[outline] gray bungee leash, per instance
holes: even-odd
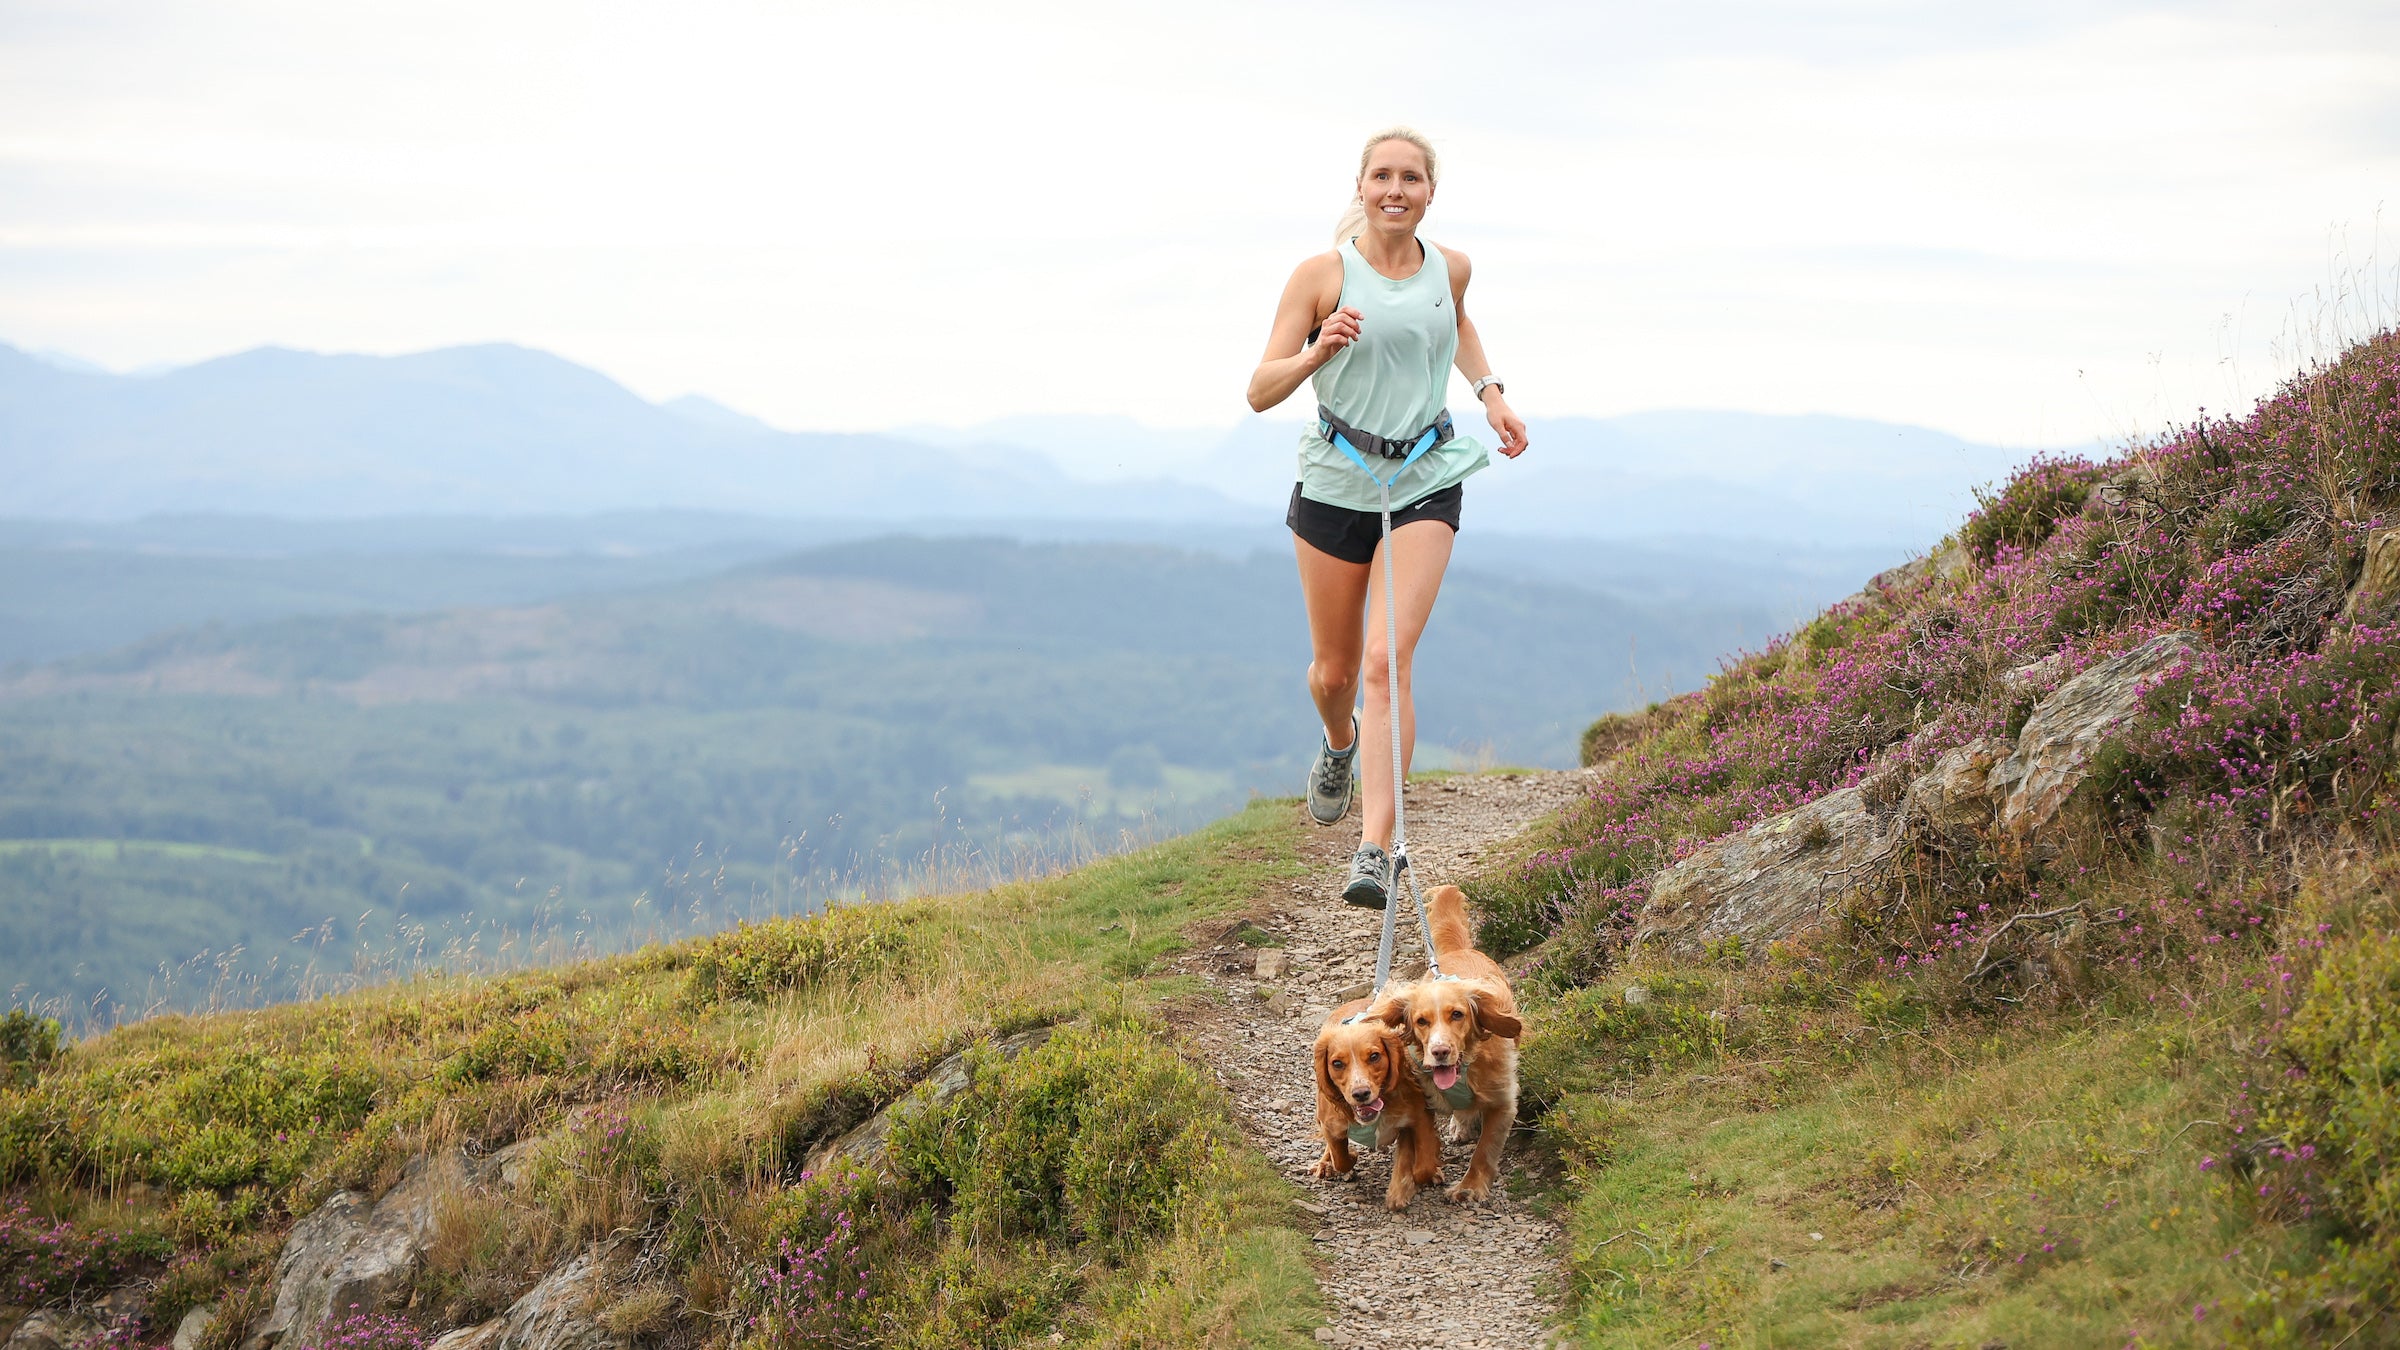
[[[1392,882],[1404,880],[1418,920],[1430,978],[1442,978],[1432,937],[1428,915],[1407,860],[1402,737],[1398,707],[1396,599],[1396,561],[1392,541],[1390,483],[1373,474],[1381,492],[1381,519],[1384,560],[1387,642],[1387,722],[1390,730],[1391,770],[1394,818],[1391,858]],[[1391,893],[1395,886],[1388,886],[1371,999],[1388,983],[1394,947],[1396,897]]]

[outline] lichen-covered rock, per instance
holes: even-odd
[[[90,1319],[59,1311],[44,1309],[29,1313],[18,1323],[5,1342],[4,1350],[65,1350],[68,1346],[89,1338],[98,1328]]]
[[[1989,779],[1990,771],[2010,751],[2006,741],[1984,736],[1942,754],[1928,770],[1911,781],[1902,800],[1907,819],[1944,835],[1965,836],[1990,827],[1996,815]]]
[[[803,1165],[811,1172],[822,1171],[835,1162],[846,1158],[865,1170],[880,1170],[885,1164],[888,1139],[895,1122],[894,1112],[911,1101],[947,1102],[966,1090],[972,1081],[964,1050],[939,1060],[925,1077],[929,1098],[906,1097],[834,1140],[811,1151]],[[989,1047],[1005,1058],[1011,1058],[1048,1041],[1054,1028],[1043,1026],[1000,1038]]]
[[[217,1317],[217,1311],[215,1305],[205,1305],[190,1308],[180,1320],[172,1339],[172,1350],[195,1350]]]
[[[1851,604],[1887,596],[1927,577],[1946,582],[1960,579],[1972,573],[1972,558],[1958,538],[1951,537],[1929,553],[1874,575],[1863,589],[1844,603]]]
[[[2400,528],[2386,528],[2371,531],[2367,540],[2365,561],[2360,578],[2348,595],[2343,611],[2345,617],[2378,619],[2387,616],[2400,598]]]
[[[2048,691],[2057,681],[2057,676],[2064,663],[2064,653],[2053,652],[2043,657],[2007,671],[1999,677],[1998,682],[2003,692],[2013,697],[2029,694],[2038,696]]]
[[[276,1302],[269,1316],[244,1344],[244,1350],[299,1350],[328,1323],[358,1312],[373,1312],[402,1305],[410,1292],[432,1232],[435,1202],[444,1188],[463,1184],[464,1167],[456,1158],[414,1161],[401,1182],[376,1203],[355,1192],[339,1192],[295,1226],[276,1263]]]
[[[632,1341],[609,1330],[594,1312],[604,1304],[609,1278],[605,1254],[597,1249],[581,1253],[543,1278],[498,1317],[478,1326],[450,1332],[434,1341],[430,1350],[625,1350]]]
[[[1710,844],[1658,875],[1634,940],[1637,947],[1659,942],[1674,952],[1695,952],[1712,942],[1738,936],[1755,955],[1769,943],[1799,935],[1821,925],[1835,902],[1877,877],[1894,852],[1896,838],[1867,804],[1861,790],[1854,787],[1828,793],[1811,803]]]
[[[2197,649],[2193,635],[2171,631],[2089,668],[2037,703],[2011,754],[1990,769],[1989,787],[1999,802],[1999,824],[2004,831],[2021,838],[2036,835],[2054,820],[2089,776],[2092,759],[2119,727],[2139,709],[2142,697],[2156,676],[2190,657]]]

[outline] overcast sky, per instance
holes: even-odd
[[[1044,412],[1123,412],[1160,425],[1231,424],[1290,267],[1327,242],[1367,130],[1404,120],[1434,136],[1445,158],[1427,235],[1475,260],[1470,307],[1538,442],[1541,416],[1690,407],[1867,415],[2019,446],[2121,438],[2267,388],[2327,325],[2323,289],[2372,276],[2387,308],[2400,216],[2376,233],[2400,172],[2400,6],[2378,3],[1526,5],[771,4],[308,0],[0,0],[0,339],[131,368],[268,344],[372,353],[508,339],[594,365],[653,398],[697,390],[791,428],[866,428]]]

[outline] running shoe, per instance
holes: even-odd
[[[1351,805],[1355,780],[1353,769],[1358,745],[1358,723],[1354,714],[1352,746],[1345,750],[1335,752],[1324,739],[1309,772],[1306,790],[1307,808],[1312,819],[1321,826],[1331,826],[1343,819]]]
[[[1346,903],[1365,908],[1381,910],[1387,906],[1390,880],[1390,861],[1385,849],[1372,843],[1362,843],[1352,857],[1349,877],[1341,896]]]

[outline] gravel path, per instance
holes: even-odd
[[[1347,1180],[1320,1181],[1308,1174],[1323,1148],[1315,1130],[1311,1056],[1315,1033],[1345,990],[1371,982],[1381,915],[1341,904],[1337,894],[1357,835],[1355,816],[1333,829],[1313,832],[1307,847],[1313,876],[1263,898],[1249,920],[1285,937],[1289,971],[1261,970],[1255,951],[1229,937],[1186,954],[1184,966],[1235,996],[1194,1030],[1238,1104],[1244,1129],[1255,1146],[1309,1194],[1306,1206],[1324,1222],[1314,1237],[1327,1262],[1320,1279],[1334,1318],[1317,1339],[1342,1347],[1537,1347],[1547,1345],[1554,1317],[1561,1231],[1508,1196],[1509,1160],[1488,1206],[1452,1206],[1431,1188],[1397,1216],[1381,1207],[1391,1154],[1368,1154]],[[1573,798],[1589,779],[1580,771],[1448,778],[1408,788],[1412,865],[1422,886],[1458,879],[1475,871],[1480,853]],[[1423,970],[1414,914],[1401,900],[1394,975]],[[1445,1148],[1444,1182],[1461,1176],[1472,1146]]]

